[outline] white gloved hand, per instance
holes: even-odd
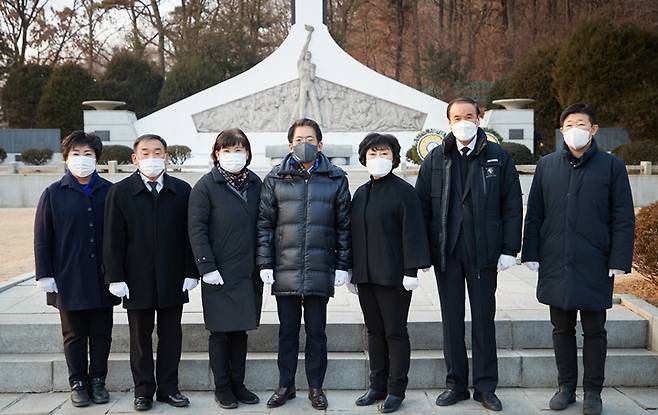
[[[353,294],[358,295],[358,289],[356,284],[353,284],[349,282],[348,282],[345,284],[348,291]]]
[[[271,269],[263,269],[261,270],[260,271],[260,277],[264,284],[273,284],[274,282],[274,277],[273,270]]]
[[[414,277],[404,276],[403,279],[403,287],[408,291],[412,291],[419,287],[419,282],[418,278]]]
[[[115,296],[120,298],[125,297],[129,300],[129,289],[126,283],[124,282],[113,282],[115,283],[110,283],[109,288],[110,293]]]
[[[223,285],[224,281],[221,275],[218,270],[216,270],[209,273],[204,274],[203,277],[203,282],[207,284],[214,285]]]
[[[609,269],[609,276],[610,278],[617,275],[621,275],[625,274],[625,271],[617,269]]]
[[[194,289],[198,284],[198,279],[194,278],[185,278],[185,279],[183,283],[182,290],[183,292],[188,291],[188,292]]]
[[[48,293],[58,293],[58,289],[54,278],[50,277],[43,277],[36,281],[36,285],[45,292]]]
[[[426,273],[430,271],[431,269],[431,267],[427,267],[429,268],[423,268],[422,271]]]
[[[335,278],[334,285],[338,287],[343,285],[350,280],[349,274],[348,271],[340,270],[335,270]]]
[[[529,261],[530,262],[525,262],[525,266],[530,270],[534,272],[536,272],[538,271],[540,266],[539,262]]]
[[[497,265],[497,271],[500,272],[504,271],[510,268],[516,264],[516,257],[508,255],[503,254],[499,257]]]

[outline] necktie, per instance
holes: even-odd
[[[463,157],[466,158],[469,151],[470,150],[469,147],[464,147],[460,150],[461,152]]]
[[[151,194],[155,197],[159,196],[158,195],[157,186],[158,183],[155,181],[149,181],[148,183],[151,188]]]

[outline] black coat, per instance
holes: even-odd
[[[198,181],[190,194],[188,223],[190,240],[198,270],[201,275],[218,270],[224,281],[224,285],[214,285],[202,283],[202,298],[205,324],[208,330],[225,332],[255,329],[258,325],[260,318],[263,286],[255,266],[256,242],[256,226],[260,197],[261,179],[250,170],[242,195],[229,185],[217,168],[213,169]]]
[[[310,176],[297,170],[296,164],[289,155],[267,175],[263,184],[258,225],[258,240],[257,263],[260,268],[273,268],[274,272],[273,294],[302,296],[311,295],[328,297],[334,294],[335,269],[347,270],[351,267],[350,196],[347,177],[343,170],[331,164],[323,154],[319,153],[319,163],[317,168]]]
[[[371,180],[358,188],[352,201],[351,216],[353,263],[352,283],[369,283],[402,288],[403,275],[416,276],[417,270],[431,265],[426,229],[423,218],[421,205],[413,186],[391,172],[390,174],[377,180]]]
[[[34,229],[34,243],[36,279],[47,277],[54,277],[59,293],[47,293],[47,303],[64,311],[83,310],[106,307],[119,304],[120,300],[109,293],[105,284],[101,267],[104,223],[103,215],[106,196],[112,184],[98,175],[90,197],[86,196],[76,178],[68,173],[60,180],[50,185],[43,193],[37,206]]]
[[[477,272],[486,267],[496,266],[500,254],[515,256],[521,250],[522,196],[517,170],[509,154],[498,144],[487,141],[484,131],[479,128],[474,152],[469,157],[469,163],[465,194],[470,193],[473,223],[475,234],[475,265]],[[449,198],[452,193],[450,176],[452,161],[450,153],[456,145],[456,138],[450,132],[441,145],[432,150],[422,164],[416,184],[424,215],[429,231],[430,250],[433,264],[439,272],[444,272],[446,268]]]
[[[164,185],[156,199],[147,189],[138,171],[113,186],[107,196],[105,215],[106,228],[103,253],[106,282],[126,282],[130,291],[130,299],[124,299],[124,307],[128,309],[157,309],[181,305],[188,301],[187,292],[182,292],[183,281],[187,277],[199,278],[188,239],[187,222],[188,201],[191,188],[188,183],[164,173]]]
[[[540,302],[566,310],[603,310],[611,307],[614,278],[608,278],[608,269],[617,269],[629,272],[631,268],[634,236],[634,210],[628,175],[623,161],[609,154],[598,151],[595,140],[578,162],[566,148],[543,157],[538,163],[529,196],[525,222],[522,261],[540,262],[537,297]]]

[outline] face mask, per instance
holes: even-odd
[[[233,173],[237,173],[241,171],[244,167],[246,163],[246,158],[247,158],[245,153],[235,152],[230,153],[222,152],[219,156],[219,163],[222,168],[227,171]]]
[[[461,142],[470,142],[472,138],[476,135],[478,127],[476,124],[470,121],[463,120],[456,123],[451,126],[451,130],[454,136]]]
[[[293,157],[300,163],[308,163],[313,161],[316,159],[318,152],[318,147],[315,145],[307,143],[301,143],[293,146]]]
[[[69,171],[74,175],[82,178],[87,177],[93,173],[96,169],[96,159],[91,157],[85,156],[69,156],[66,163]]]
[[[156,177],[160,175],[164,171],[165,165],[165,160],[160,158],[147,158],[139,160],[139,169],[142,174],[148,177]]]
[[[366,160],[366,166],[370,175],[376,178],[379,178],[385,176],[392,171],[392,160],[387,159],[379,157],[374,158]]]
[[[584,147],[589,143],[590,139],[590,134],[588,130],[584,130],[576,127],[573,127],[563,132],[564,141],[569,147],[573,149],[578,150]]]

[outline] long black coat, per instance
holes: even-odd
[[[428,241],[419,198],[411,185],[391,172],[390,174],[377,180],[371,180],[358,188],[352,201],[351,216],[353,263],[352,283],[369,283],[402,288],[403,275],[415,276],[418,269],[431,266]]]
[[[487,141],[484,131],[478,128],[477,140],[473,154],[469,156],[468,174],[465,192],[471,192],[473,225],[476,233],[475,242],[475,266],[478,272],[485,267],[495,267],[501,254],[515,256],[521,249],[522,205],[522,195],[517,171],[511,157],[500,145]],[[430,250],[433,263],[438,271],[444,272],[446,267],[449,199],[452,193],[450,176],[452,164],[450,153],[456,145],[456,139],[451,132],[446,137],[442,144],[432,150],[421,166],[416,184],[424,215],[429,231]]]
[[[123,306],[128,309],[157,309],[181,305],[189,301],[187,292],[182,292],[183,281],[187,277],[199,278],[193,258],[188,237],[187,217],[188,201],[191,188],[187,183],[165,173],[163,187],[155,199],[147,189],[138,171],[113,186],[107,196],[105,211],[105,230],[103,253],[106,283],[126,282],[130,291],[130,299],[124,299]]]
[[[343,170],[333,164],[320,152],[318,168],[310,175],[299,173],[289,155],[268,174],[263,184],[257,229],[258,233],[257,265],[261,268],[273,268],[275,280],[272,289],[273,295],[320,296],[329,297],[334,295],[335,269],[348,270],[351,266],[350,195],[347,177]]]
[[[617,269],[629,272],[631,268],[634,236],[634,215],[632,195],[624,162],[610,154],[598,151],[595,140],[578,163],[566,148],[543,157],[538,163],[529,196],[525,222],[522,261],[540,262],[537,297],[540,302],[566,310],[603,310],[611,307],[614,279],[608,276],[608,269]]]
[[[38,204],[35,217],[34,242],[36,279],[51,277],[55,279],[59,293],[47,293],[47,304],[54,306],[61,310],[70,311],[109,307],[119,304],[120,300],[109,293],[105,284],[101,267],[104,223],[103,215],[106,196],[112,184],[98,175],[90,197],[86,196],[76,178],[68,173],[60,180],[50,185],[43,193]]]
[[[255,329],[258,325],[260,318],[263,286],[255,266],[256,246],[256,227],[260,197],[261,181],[259,177],[249,170],[244,192],[246,199],[227,183],[226,178],[214,167],[212,170],[198,181],[190,194],[188,223],[190,240],[197,267],[201,275],[218,270],[224,281],[224,285],[214,285],[202,283],[202,298],[205,324],[208,330],[225,332]]]

